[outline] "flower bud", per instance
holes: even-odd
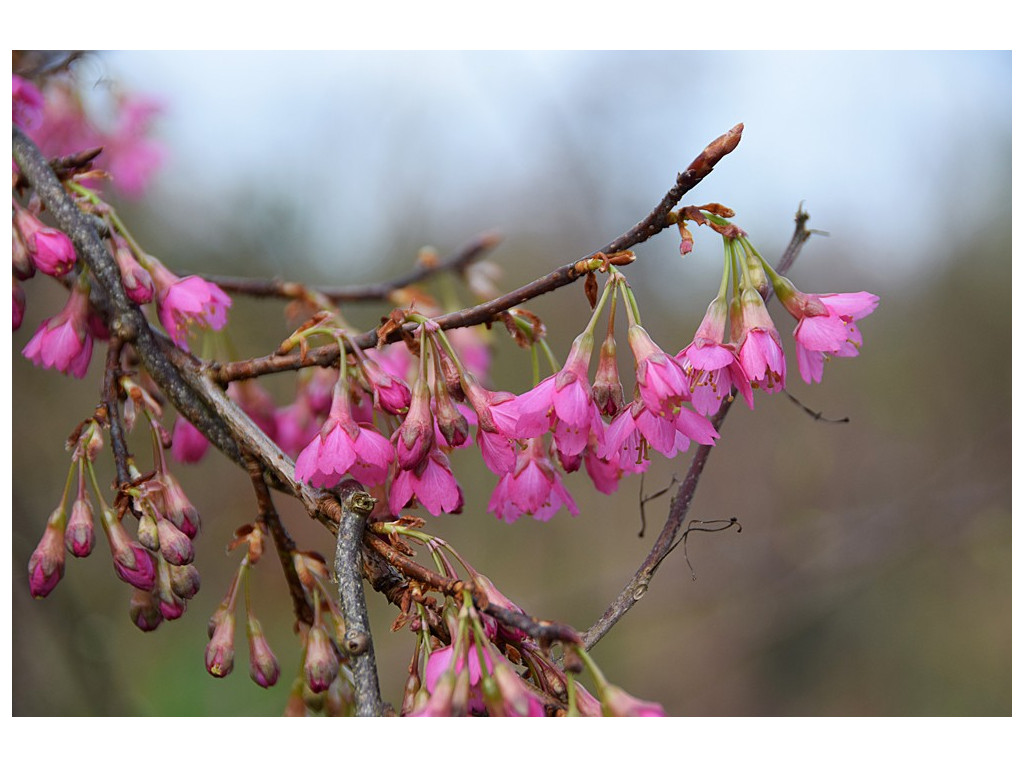
[[[339,669],[339,660],[326,631],[321,625],[314,625],[308,632],[306,647],[306,655],[304,667],[307,683],[310,689],[316,694],[327,690],[333,680],[337,677]]]
[[[137,537],[140,543],[147,549],[153,552],[159,551],[160,547],[159,536],[159,530],[157,521],[150,511],[144,511],[138,522]]]
[[[67,550],[76,557],[85,557],[91,553],[94,545],[95,538],[92,506],[87,496],[79,496],[73,504],[64,539]]]
[[[137,304],[146,304],[153,300],[154,292],[154,286],[151,276],[137,261],[123,239],[115,236],[113,251],[115,261],[120,271],[122,284],[129,299]]]
[[[179,482],[168,471],[162,474],[164,513],[167,519],[180,531],[190,539],[194,539],[200,528],[201,522],[197,511],[185,494]]]
[[[644,701],[631,696],[622,689],[613,685],[607,685],[602,692],[603,710],[606,715],[624,717],[665,717],[664,709],[657,703]]]
[[[149,592],[134,589],[130,601],[129,611],[132,622],[142,631],[147,632],[155,630],[162,622],[164,617],[159,609],[157,598]]]
[[[159,535],[159,550],[164,559],[170,564],[179,566],[191,563],[194,557],[194,551],[190,539],[166,518],[162,518],[156,522]]]
[[[40,598],[49,594],[63,576],[65,560],[64,551],[64,531],[66,519],[63,507],[59,507],[49,518],[43,536],[30,558],[28,567],[30,591],[33,597]]]
[[[207,671],[215,677],[225,677],[233,670],[235,618],[234,613],[220,608],[211,619],[211,638],[206,648],[205,663]]]
[[[609,334],[606,338],[601,347],[598,366],[593,387],[593,393],[594,401],[603,415],[613,417],[621,410],[623,403],[623,390],[617,366],[616,353],[616,343],[613,335]]]
[[[36,268],[41,271],[54,277],[60,277],[68,273],[74,266],[77,256],[73,245],[66,234],[56,229],[44,225],[29,211],[15,204],[14,223],[18,229]]]
[[[464,444],[469,437],[469,425],[467,419],[456,407],[447,390],[437,386],[435,393],[436,423],[448,446],[455,448]]]
[[[397,460],[401,469],[414,469],[420,465],[431,449],[434,439],[434,429],[433,416],[430,406],[429,390],[425,379],[421,377],[414,385],[413,395],[409,411],[399,430],[395,439]]]
[[[170,622],[182,616],[185,610],[185,601],[174,592],[171,585],[169,565],[161,559],[158,563],[158,581],[157,594],[159,601],[159,608],[161,615]]]
[[[141,590],[148,591],[152,590],[156,583],[156,562],[152,555],[138,543],[131,540],[112,509],[104,507],[101,514],[101,521],[109,543],[113,557],[113,564],[118,577]]]
[[[184,600],[190,600],[198,593],[200,586],[200,576],[198,571],[193,564],[181,565],[183,566],[173,565],[169,566],[171,588],[173,592]]]
[[[249,642],[250,662],[250,675],[254,682],[264,688],[269,688],[277,682],[280,670],[277,659],[271,650],[258,621],[250,616],[247,623],[247,630]]]

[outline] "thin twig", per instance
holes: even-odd
[[[652,548],[637,571],[602,615],[583,635],[584,647],[589,650],[645,595],[657,568],[677,543],[677,536],[689,510],[699,481],[713,446],[701,444],[695,453],[685,478],[672,500],[666,522]],[[778,274],[784,274],[792,265],[811,232],[806,229],[807,214],[800,208],[796,216],[796,227],[791,240],[777,268]],[[732,398],[725,402],[711,421],[716,430],[721,432],[722,424],[733,402]]]
[[[123,421],[119,405],[120,358],[124,343],[120,338],[112,337],[109,343],[105,366],[103,389],[103,404],[106,411],[112,451],[114,459],[116,478],[119,489],[127,486],[131,481],[127,463],[131,455],[128,449]]]
[[[371,284],[344,286],[321,286],[307,287],[300,283],[274,278],[250,278],[230,276],[202,275],[206,279],[215,283],[228,292],[258,297],[293,299],[301,298],[310,292],[322,295],[334,303],[377,301],[388,299],[395,291],[445,272],[461,274],[473,263],[498,244],[501,238],[493,233],[485,233],[472,240],[446,259],[430,264],[421,264],[407,274],[391,280]]]
[[[336,490],[341,503],[342,513],[339,525],[334,566],[338,585],[339,601],[345,622],[344,650],[349,656],[354,683],[357,716],[381,716],[383,712],[371,633],[363,588],[362,542],[367,518],[376,501],[355,481],[349,480],[341,483]]]

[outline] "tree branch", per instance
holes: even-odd
[[[700,479],[713,446],[701,444],[696,451],[689,467],[686,477],[671,501],[668,517],[656,541],[640,567],[599,619],[583,635],[584,647],[589,650],[644,596],[660,564],[676,545],[680,529],[688,513]],[[807,214],[800,208],[797,213],[795,231],[776,271],[782,275],[790,268],[812,232],[806,229]],[[734,400],[730,399],[724,403],[711,421],[719,433]],[[734,389],[733,398],[737,395]]]

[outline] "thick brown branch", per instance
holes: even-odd
[[[700,445],[691,461],[686,477],[671,501],[668,517],[655,543],[640,567],[598,621],[583,634],[584,647],[590,649],[645,595],[657,569],[676,544],[679,532],[688,513],[699,481],[713,446]],[[806,228],[807,214],[799,210],[796,217],[796,227],[791,241],[779,263],[777,270],[782,275],[792,266],[802,246],[811,234]],[[732,404],[730,400],[724,403],[712,420],[714,427],[719,431]]]
[[[498,314],[529,300],[567,285],[596,269],[597,265],[588,265],[597,255],[621,253],[646,240],[671,225],[671,212],[686,192],[691,190],[712,171],[716,163],[737,146],[744,126],[739,124],[710,144],[678,177],[675,184],[658,204],[645,218],[601,249],[584,258],[563,266],[505,295],[472,307],[433,318],[443,330],[492,322]],[[220,365],[214,376],[222,383],[312,366],[330,366],[338,359],[338,347],[328,345],[311,351],[307,354],[274,355]],[[379,340],[375,329],[352,339],[352,343],[364,349],[377,345]],[[384,342],[389,343],[399,340],[403,334],[396,330]],[[409,324],[404,330],[411,332],[415,326]]]

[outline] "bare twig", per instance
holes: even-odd
[[[204,275],[205,279],[215,283],[228,292],[259,297],[271,297],[289,299],[301,298],[309,292],[319,294],[336,303],[387,300],[393,292],[438,274],[449,272],[461,274],[473,263],[498,244],[500,239],[495,233],[485,233],[471,241],[449,257],[432,264],[421,264],[407,274],[392,280],[372,284],[345,286],[320,286],[308,287],[298,283],[275,278],[268,279],[210,275]]]
[[[640,567],[600,618],[583,635],[585,649],[590,649],[645,595],[657,568],[676,544],[679,531],[688,513],[699,481],[713,446],[700,445],[695,453],[684,481],[672,499],[667,519],[660,534]],[[806,229],[807,214],[801,208],[796,215],[796,227],[791,240],[777,268],[778,274],[784,274],[792,265],[811,232]],[[711,421],[718,432],[734,400],[730,399],[724,403]]]

